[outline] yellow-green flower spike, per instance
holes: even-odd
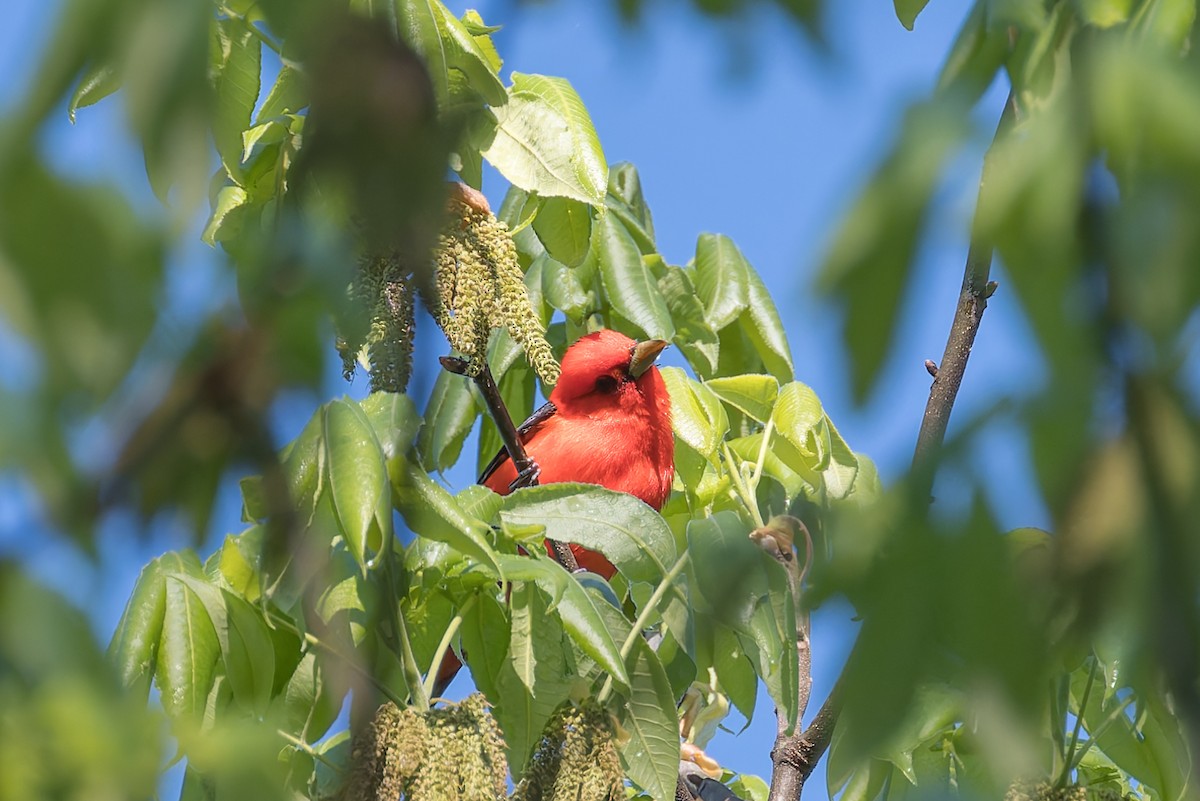
[[[434,258],[437,298],[427,298],[430,310],[453,348],[467,358],[469,375],[478,375],[485,363],[488,339],[493,329],[505,328],[524,349],[531,364],[546,385],[558,381],[560,369],[545,338],[545,329],[532,306],[509,228],[489,212],[455,199],[451,204],[451,220],[440,236]]]

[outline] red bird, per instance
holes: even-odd
[[[614,330],[600,330],[580,338],[564,353],[561,375],[546,404],[535,411],[517,430],[528,454],[539,466],[539,483],[576,482],[596,484],[637,497],[658,511],[662,508],[669,495],[674,474],[674,446],[669,397],[655,360],[668,343],[659,339],[637,342]],[[484,470],[478,482],[503,495],[509,494],[518,472],[503,448]],[[571,543],[571,549],[581,567],[610,579],[617,569],[602,555]],[[440,695],[461,665],[449,650],[438,672],[435,695]]]
[[[595,484],[636,496],[658,511],[669,496],[674,472],[674,448],[669,397],[655,360],[668,343],[658,339],[638,343],[616,331],[602,330],[584,336],[567,349],[562,362],[562,373],[547,402],[517,429],[527,452],[540,468],[539,483],[578,482]],[[501,495],[507,495],[518,471],[503,448],[482,472],[479,482]],[[580,566],[610,579],[616,569],[603,556],[574,545],[570,546]]]

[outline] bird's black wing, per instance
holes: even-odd
[[[524,441],[525,436],[551,417],[556,414],[558,408],[552,403],[548,401],[531,414],[517,429],[518,436]],[[502,446],[496,455],[483,470],[477,483],[483,484],[509,457],[506,449]]]

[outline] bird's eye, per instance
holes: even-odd
[[[597,392],[606,393],[610,393],[615,391],[618,385],[617,379],[611,375],[601,375],[596,381],[595,387]]]

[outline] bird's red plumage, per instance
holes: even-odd
[[[636,379],[628,374],[634,340],[616,331],[602,330],[582,337],[567,350],[562,363],[562,376],[548,399],[557,408],[554,414],[533,427],[523,438],[527,452],[540,466],[539,483],[574,482],[592,483],[636,496],[657,510],[662,508],[669,495],[674,474],[674,444],[670,413],[670,400],[658,368],[652,366]],[[482,483],[500,494],[507,494],[517,474],[511,460],[505,459]],[[610,578],[614,570],[611,564],[573,545],[581,566]]]
[[[549,399],[554,411],[527,422],[522,439],[527,451],[540,467],[539,483],[576,482],[596,484],[635,496],[659,511],[668,499],[674,474],[674,446],[669,397],[658,368],[652,366],[636,378],[629,374],[635,341],[615,331],[603,330],[584,336],[569,347],[562,361],[562,374]],[[482,484],[505,496],[517,475],[513,462],[502,453],[481,478]],[[579,566],[610,579],[617,570],[602,554],[571,544]],[[440,695],[462,665],[450,649],[439,666],[434,695]]]

